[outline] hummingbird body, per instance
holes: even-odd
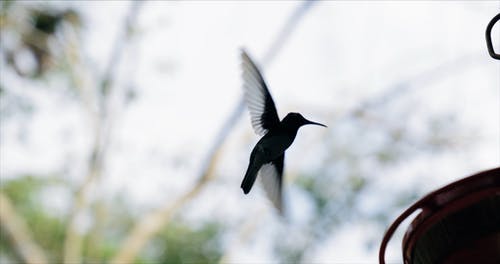
[[[285,126],[284,124],[280,123],[280,125],[277,129],[269,131],[266,135],[260,139],[254,148],[252,153],[256,152],[263,156],[264,162],[270,162],[277,158],[285,152],[285,150],[289,148],[293,142],[297,134],[298,128],[290,128]]]
[[[289,148],[293,142],[300,127],[309,124],[325,126],[321,124],[307,120],[300,113],[289,113],[280,121],[272,98],[261,74],[257,67],[246,53],[243,50],[242,55],[243,74],[245,94],[245,100],[249,109],[253,128],[257,134],[263,135],[251,152],[248,168],[241,184],[244,193],[248,194],[252,187],[259,173],[264,184],[263,186],[268,196],[278,210],[282,213],[282,179],[284,163],[285,150]]]
[[[251,152],[249,165],[244,179],[241,186],[246,195],[252,187],[258,172],[262,165],[272,162],[283,156],[286,149],[291,146],[296,136],[298,129],[288,129],[280,123],[280,127],[267,133],[264,137],[261,138]]]

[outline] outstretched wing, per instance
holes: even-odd
[[[262,166],[259,172],[260,174],[259,176],[262,182],[262,184],[268,198],[278,210],[283,215],[282,180],[283,176],[284,158],[284,152],[281,156],[271,162],[266,164]]]
[[[245,51],[243,49],[241,53],[243,73],[242,72],[243,79],[244,97],[251,116],[251,122],[255,132],[259,135],[264,135],[271,129],[279,124],[279,119],[274,102],[262,76],[257,67]]]

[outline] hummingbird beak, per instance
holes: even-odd
[[[327,126],[320,123],[315,122],[307,120],[306,118],[305,120],[305,124],[308,125],[306,124],[316,125],[320,126],[327,127]]]

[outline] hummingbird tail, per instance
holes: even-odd
[[[256,164],[254,164],[250,163],[244,178],[241,184],[241,188],[243,189],[244,193],[244,194],[248,194],[252,187],[255,181],[259,170],[261,166],[256,166]]]

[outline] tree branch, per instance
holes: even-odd
[[[0,222],[3,228],[8,232],[16,250],[26,263],[31,264],[43,264],[48,263],[47,258],[40,247],[33,239],[30,234],[30,232],[26,223],[22,217],[18,215],[7,196],[0,192]]]
[[[459,57],[451,59],[423,71],[415,75],[397,82],[391,85],[383,92],[380,95],[369,98],[363,101],[356,107],[345,113],[341,118],[348,119],[357,116],[368,110],[372,110],[385,104],[389,101],[409,91],[418,87],[424,88],[434,82],[441,80],[449,74],[451,73],[458,72],[481,61],[482,55],[481,51],[476,53],[469,53],[461,55]]]
[[[123,34],[119,34],[114,43],[114,48],[105,72],[99,85],[100,89],[99,112],[94,115],[95,129],[95,137],[89,161],[89,171],[83,183],[75,194],[73,209],[69,217],[64,246],[63,263],[80,263],[83,239],[81,234],[77,229],[79,220],[84,210],[88,205],[88,196],[93,184],[101,175],[110,132],[110,126],[105,125],[110,121],[107,113],[108,103],[108,98],[116,76],[115,70],[123,55],[123,50],[124,44],[129,38],[131,29],[135,23],[138,12],[141,2],[137,1],[132,4],[125,20]],[[90,108],[89,111],[93,112]]]

